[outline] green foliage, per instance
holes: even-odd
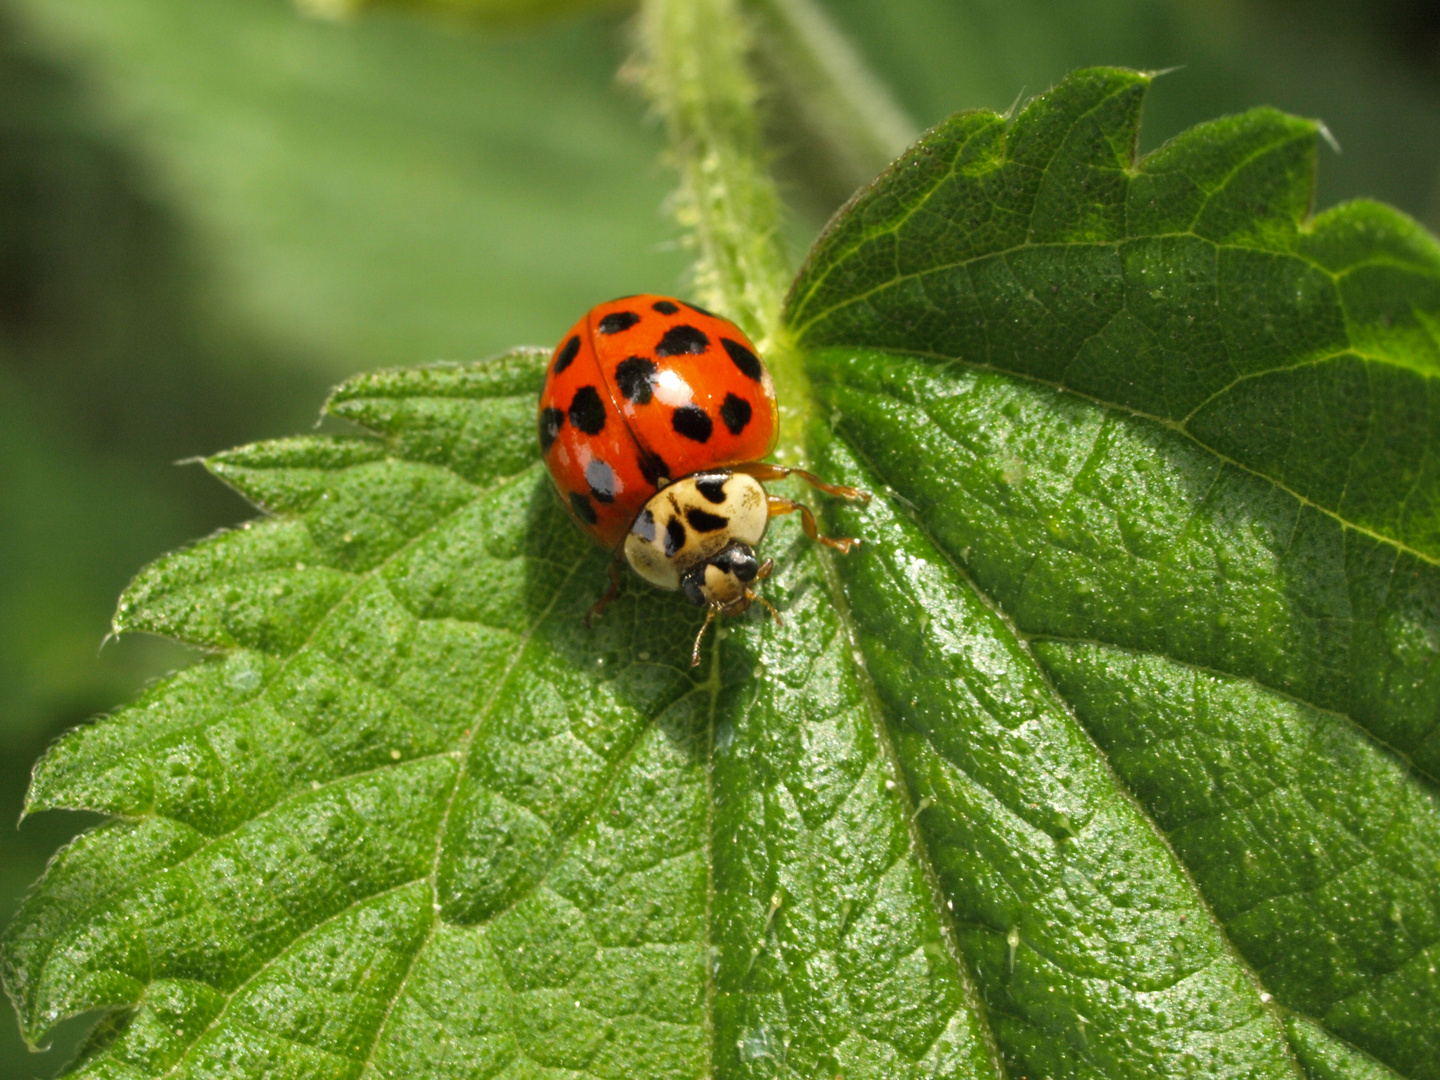
[[[993,114],[961,114],[930,134],[834,224],[799,277],[788,308],[834,431],[816,433],[828,470],[891,495],[868,520],[843,512],[838,525],[877,536],[872,561],[838,561],[875,687],[895,727],[897,751],[916,797],[935,803],[919,821],[1008,1058],[1020,1072],[1075,1074],[1140,1057],[1153,1070],[1190,1053],[1213,1075],[1285,1071],[1286,1043],[1307,1066],[1338,1036],[1407,1077],[1439,1076],[1440,730],[1440,581],[1435,562],[1432,378],[1440,371],[1440,249],[1409,221],[1379,205],[1356,203],[1308,220],[1314,127],[1264,109],[1194,129],[1138,163],[1131,158],[1145,78],[1104,70],[1072,78],[1008,126]],[[1182,1043],[1207,1029],[1205,1051]]]
[[[182,459],[278,433],[307,430],[323,392],[346,374],[382,365],[484,355],[517,341],[544,341],[595,298],[637,287],[672,291],[684,264],[659,207],[667,191],[659,134],[642,123],[643,106],[613,78],[625,42],[617,20],[599,18],[486,40],[450,24],[381,11],[341,26],[297,18],[291,0],[125,0],[101,5],[55,0],[7,0],[0,15],[0,267],[0,796],[0,925],[7,923],[51,854],[92,817],[57,812],[14,827],[37,755],[65,730],[134,696],[147,681],[194,659],[189,649],[145,634],[102,645],[118,591],[155,555],[249,515],[243,500]],[[12,1019],[0,1024],[0,1077],[51,1076],[67,1056],[85,1021],[64,1026],[46,1056],[29,1054]]]
[[[613,79],[624,38],[613,18],[484,41],[449,24],[382,12],[339,26],[297,18],[289,0],[123,0],[105,6],[57,0],[9,0],[0,12],[0,267],[0,749],[0,926],[7,922],[54,850],[91,817],[50,813],[14,829],[35,757],[63,731],[134,696],[146,681],[194,659],[188,649],[145,634],[102,645],[117,594],[138,568],[162,552],[250,514],[243,500],[182,459],[269,435],[307,429],[322,394],[342,376],[381,365],[483,355],[516,341],[544,340],[595,298],[635,287],[673,290],[684,260],[660,246],[674,235],[658,210],[667,190],[658,134],[642,124],[642,105]],[[31,1056],[12,1021],[0,1023],[0,1077],[51,1076],[67,1056],[83,1021],[57,1032],[50,1055]]]
[[[828,560],[787,520],[767,540],[784,627],[739,620],[711,644],[699,675],[687,667],[697,613],[677,597],[630,589],[591,633],[578,620],[601,586],[605,560],[566,521],[535,458],[533,419],[544,354],[363,376],[340,387],[327,408],[373,434],[282,439],[216,456],[208,465],[267,515],[156,562],[121,598],[117,629],[160,633],[216,654],[56,746],[38,766],[27,809],[86,807],[115,819],[64,849],[4,937],[3,970],[30,1039],[84,1009],[110,1010],[75,1068],[83,1076],[839,1076],[1440,1076],[1440,799],[1440,621],[1428,389],[1439,360],[1440,252],[1397,213],[1358,203],[1308,221],[1314,128],[1267,110],[1200,128],[1138,163],[1131,158],[1145,78],[1108,69],[1074,76],[1009,123],[990,113],[962,114],[930,134],[836,220],[799,276],[787,312],[816,392],[808,443],[817,466],[877,492],[868,510],[830,506],[832,526],[867,538],[859,554]]]
[[[432,9],[438,12],[463,16],[483,24],[512,25],[543,21],[561,15],[594,8],[613,8],[623,6],[628,0],[397,0],[401,5]],[[377,0],[297,0],[297,5],[301,10],[321,17],[334,18],[348,17],[377,2]]]
[[[271,512],[271,517],[158,562],[122,598],[118,627],[169,634],[226,653],[157,688],[134,706],[62,740],[38,770],[29,809],[84,804],[122,819],[67,848],[7,938],[6,971],[32,1038],[70,1011],[138,1002],[101,1029],[83,1067],[95,1075],[261,1070],[263,1060],[282,1074],[357,1075],[368,1060],[383,1074],[465,1075],[511,1061],[645,1075],[696,1073],[712,1052],[761,1061],[781,1052],[793,1024],[837,1031],[887,1075],[969,1075],[959,1066],[982,1045],[886,760],[812,552],[792,528],[781,535],[789,626],[781,636],[745,627],[700,680],[686,664],[696,612],[675,598],[631,592],[591,635],[579,624],[606,562],[565,520],[533,455],[533,412],[545,356],[523,352],[500,362],[365,377],[340,388],[330,411],[380,431],[381,439],[309,438],[266,444],[214,458],[212,469]],[[813,969],[801,986],[784,974],[796,962]]]
[[[1426,78],[1367,32],[1389,14],[1391,33],[1419,52],[1427,40],[1398,9],[1407,0],[1241,0],[1219,4],[1213,0],[930,0],[825,0],[826,7],[863,46],[863,51],[913,114],[928,126],[954,110],[984,105],[1003,111],[1022,93],[1034,94],[1056,84],[1068,70],[1101,63],[1152,71],[1182,67],[1164,79],[1147,105],[1141,145],[1152,148],[1192,125],[1262,103],[1323,120],[1345,153],[1326,154],[1319,185],[1322,206],[1360,195],[1379,197],[1440,229],[1440,103],[1432,65]],[[1335,10],[1353,2],[1352,18],[1334,18]]]
[[[84,57],[90,92],[104,102],[103,117],[133,139],[158,188],[213,256],[211,289],[224,299],[226,314],[334,378],[381,364],[470,357],[550,335],[557,311],[583,310],[606,281],[669,289],[685,262],[655,249],[673,235],[656,209],[667,193],[667,177],[653,164],[663,141],[640,122],[641,106],[615,85],[614,68],[623,42],[617,25],[594,17],[547,30],[484,38],[392,11],[375,11],[344,25],[297,18],[291,0],[122,0],[99,6],[76,0],[16,0],[24,34],[62,57]]]
[[[671,291],[684,261],[659,247],[673,235],[657,209],[667,193],[658,135],[640,123],[642,107],[613,82],[622,39],[616,23],[600,19],[489,41],[386,11],[341,27],[297,18],[288,0],[119,0],[114,4],[11,0],[0,12],[0,266],[0,569],[0,742],[15,759],[16,783],[0,784],[6,814],[18,811],[29,763],[48,740],[183,661],[185,653],[153,638],[100,647],[118,589],[155,554],[245,515],[243,501],[177,460],[309,424],[318,395],[344,375],[382,365],[484,355],[518,340],[546,340],[555,325],[623,283]],[[15,874],[29,880],[43,867],[43,850]],[[5,918],[23,889],[0,887]],[[14,1040],[0,1032],[0,1074]],[[0,877],[13,838],[0,839]]]

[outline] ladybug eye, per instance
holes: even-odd
[[[707,602],[703,592],[705,564],[701,563],[685,574],[681,581],[681,587],[684,594],[691,603],[697,606],[704,606]]]
[[[758,571],[758,562],[752,551],[747,548],[735,551],[731,561],[731,570],[740,581],[747,582],[754,580]]]
[[[758,571],[758,563],[752,549],[747,545],[737,541],[729,545],[709,560],[710,564],[723,573],[732,574],[743,583],[754,580]]]

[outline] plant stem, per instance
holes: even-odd
[[[779,234],[780,201],[767,170],[762,165],[756,109],[759,91],[745,61],[752,42],[735,0],[643,0],[640,15],[643,84],[666,125],[673,162],[680,174],[680,186],[674,197],[673,212],[696,249],[695,288],[701,302],[731,317],[764,348],[778,329],[780,310],[791,273]]]
[[[797,358],[786,343],[779,319],[792,272],[779,231],[781,203],[762,156],[757,115],[759,91],[746,61],[752,43],[737,0],[642,0],[639,18],[638,77],[666,126],[672,162],[681,178],[671,208],[696,254],[694,271],[696,299],[737,322],[756,342],[771,369],[782,406],[780,457],[790,459],[799,455],[799,438],[809,403],[809,386]]]
[[[760,45],[770,59],[769,69],[784,87],[811,131],[827,145],[847,184],[855,186],[865,183],[904,151],[916,138],[920,130],[894,99],[885,85],[868,70],[861,56],[815,0],[746,0],[746,5],[761,22]]]

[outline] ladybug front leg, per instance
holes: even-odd
[[[592,620],[601,615],[618,594],[620,590],[622,577],[623,544],[617,548],[615,556],[608,567],[609,586],[603,596],[593,604],[584,617],[583,622],[587,629],[591,628]]]
[[[700,663],[700,648],[703,638],[719,611],[716,607],[711,607],[707,612],[705,620],[694,641],[692,656],[691,667],[698,667]]]
[[[801,515],[803,529],[809,538],[824,545],[848,554],[852,548],[860,546],[862,540],[854,538],[833,538],[820,535],[814,515],[808,507],[793,500],[774,496],[767,496],[768,516],[772,518],[798,511]]]
[[[753,462],[730,466],[731,471],[746,474],[763,483],[787,478],[793,476],[802,480],[811,486],[827,494],[852,500],[869,501],[871,497],[870,493],[848,486],[829,484],[807,470],[785,467],[767,463]]]

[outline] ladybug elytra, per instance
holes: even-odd
[[[828,494],[867,501],[870,495],[853,488],[827,484],[809,472],[761,462],[777,442],[778,420],[773,381],[750,341],[734,323],[681,300],[641,294],[597,305],[576,323],[555,349],[539,401],[538,424],[541,453],[565,507],[584,532],[614,554],[609,588],[585,619],[599,615],[618,591],[621,560],[657,588],[679,590],[708,613],[692,651],[692,665],[698,665],[700,640],[716,615],[742,615],[758,598],[779,621],[779,614],[751,586],[771,574],[773,561],[759,562],[755,553],[771,517],[799,511],[808,537],[845,553],[861,541],[820,536],[811,510],[797,502],[768,494],[762,483],[794,475]]]

